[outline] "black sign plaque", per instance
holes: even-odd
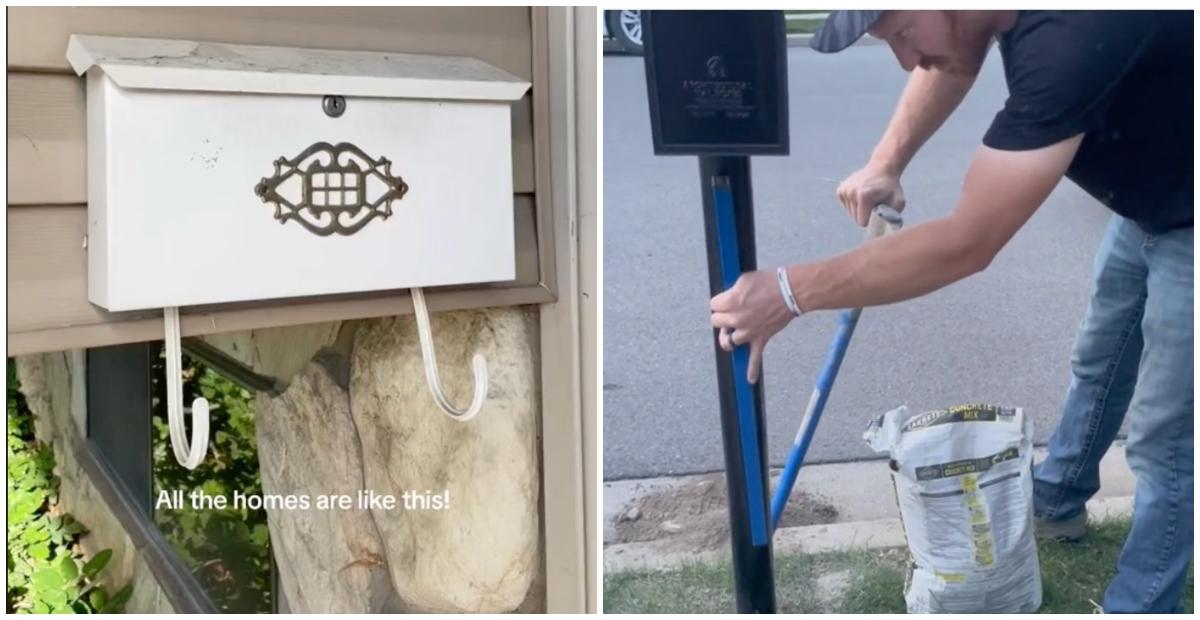
[[[642,12],[645,43],[645,60],[654,148],[657,155],[787,155],[789,150],[785,24],[782,11],[659,11]]]

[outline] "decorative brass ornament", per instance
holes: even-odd
[[[391,202],[401,200],[409,188],[401,177],[391,175],[391,161],[384,157],[373,159],[355,145],[348,143],[331,144],[318,141],[292,159],[280,158],[274,162],[275,172],[272,177],[265,177],[255,186],[255,192],[264,202],[276,205],[274,218],[282,224],[294,219],[311,232],[321,236],[335,234],[350,235],[360,230],[376,217],[387,219],[392,213]],[[300,183],[298,199],[290,199],[281,193],[283,184],[298,177]],[[384,192],[375,199],[367,198],[368,180],[382,182]]]

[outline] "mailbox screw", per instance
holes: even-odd
[[[322,106],[325,113],[330,117],[335,118],[339,117],[344,113],[346,106],[345,98],[343,96],[331,95],[324,96]]]

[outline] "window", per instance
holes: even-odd
[[[232,497],[234,490],[247,494],[262,494],[254,424],[254,392],[272,385],[205,344],[185,341],[183,361],[184,403],[202,395],[209,401],[211,421],[208,455],[194,471],[177,464],[170,443],[165,394],[165,363],[161,343],[143,343],[88,350],[88,452],[114,483],[113,488],[131,536],[148,544],[147,562],[162,564],[155,572],[177,608],[182,611],[271,612],[276,610],[275,582],[266,514],[263,510],[193,507],[188,494],[201,489],[206,495]],[[182,507],[175,500],[182,496]]]

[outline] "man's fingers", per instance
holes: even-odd
[[[725,329],[721,329],[718,333],[718,344],[724,351],[731,352],[734,347],[730,340],[730,335],[729,331]]]
[[[713,312],[722,312],[730,309],[731,301],[731,289],[715,295],[710,301],[710,310]]]
[[[764,342],[755,340],[749,343],[750,348],[749,361],[747,372],[747,381],[752,384],[757,382],[761,366],[762,353],[765,346]],[[745,342],[745,331],[732,331],[723,328],[718,331],[718,344],[725,352],[732,352],[734,348]]]
[[[857,192],[854,188],[846,187],[839,192],[839,199],[847,213],[852,219],[855,214],[856,196]]]
[[[732,328],[736,327],[734,319],[731,314],[719,312],[715,312],[710,315],[710,321],[713,328]]]
[[[748,383],[755,384],[759,376],[762,355],[765,343],[759,341],[755,341],[750,344],[750,352],[747,376]]]
[[[732,287],[714,296],[710,301],[710,311],[715,312],[727,312],[736,309],[743,303],[747,277],[748,273],[743,273],[734,284]]]
[[[866,227],[868,224],[872,207],[868,206],[869,203],[865,201],[861,201],[856,205],[856,209],[854,215],[856,223],[861,227]]]
[[[730,351],[734,348],[751,341],[745,330],[740,330],[722,326],[718,332],[718,342],[722,349],[726,351]]]
[[[862,215],[863,205],[867,203],[866,191],[860,188],[857,188],[849,194],[847,201],[847,209],[848,213],[853,220],[861,226],[865,225]]]

